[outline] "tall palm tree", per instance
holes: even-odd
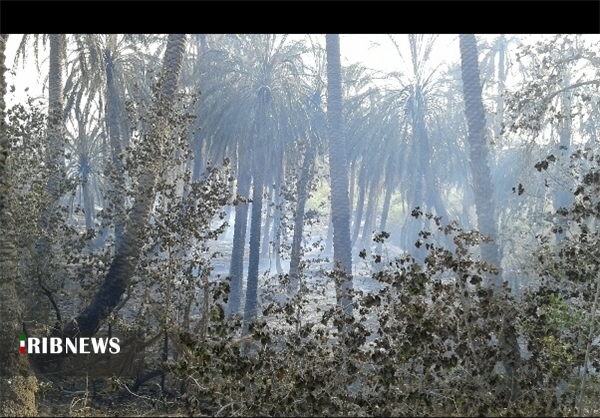
[[[93,336],[98,330],[102,321],[110,314],[127,288],[133,275],[135,266],[140,254],[143,232],[146,227],[154,199],[154,189],[157,177],[158,168],[156,162],[148,162],[140,172],[135,198],[125,229],[122,245],[118,248],[102,285],[88,306],[72,321],[65,326],[64,333],[69,336],[79,335],[85,337]],[[173,34],[168,36],[168,41],[164,56],[159,86],[154,102],[155,109],[154,116],[154,122],[148,135],[161,147],[161,142],[166,136],[168,129],[166,124],[174,103],[182,67],[186,40],[186,36],[181,34]],[[160,155],[162,150],[156,149],[156,155]]]
[[[470,165],[472,173],[472,178],[478,227],[480,231],[489,236],[493,241],[489,243],[482,244],[481,250],[483,259],[501,269],[497,239],[496,219],[494,205],[492,200],[493,190],[489,165],[488,149],[485,136],[485,112],[482,100],[482,90],[479,75],[478,52],[475,34],[460,34],[460,40],[461,66],[462,70],[463,90],[468,128],[468,140],[470,152]],[[502,283],[502,274],[497,274],[492,283],[497,289],[501,289]]]
[[[150,85],[145,82],[149,71],[152,67],[152,56],[147,53],[149,46],[159,38],[146,35],[87,34],[72,35],[75,46],[69,75],[65,89],[76,93],[70,94],[67,106],[68,112],[83,95],[93,98],[99,97],[103,114],[105,130],[113,169],[106,186],[110,192],[110,201],[115,210],[115,242],[117,247],[121,244],[125,222],[124,168],[120,158],[123,148],[127,145],[130,128],[126,112],[126,105],[128,98],[139,96],[146,101],[151,100]]]
[[[497,242],[496,219],[492,198],[493,188],[489,165],[487,145],[485,135],[485,112],[482,99],[482,89],[479,77],[478,51],[475,34],[460,34],[460,43],[461,64],[466,115],[468,126],[468,139],[470,151],[470,164],[471,168],[478,227],[480,231],[491,237],[493,241],[489,243],[482,243],[481,251],[483,260],[495,265],[499,271],[490,284],[495,295],[499,294],[502,290],[503,279],[500,266],[500,256]],[[498,333],[501,349],[501,357],[508,377],[506,389],[511,399],[518,395],[514,379],[515,371],[520,359],[520,352],[517,340],[517,334],[514,324],[508,323]]]
[[[250,158],[252,119],[246,116],[251,114],[253,103],[250,99],[252,86],[239,85],[248,72],[245,66],[242,38],[235,35],[225,35],[209,42],[212,37],[206,37],[206,49],[203,55],[205,59],[196,63],[197,82],[202,94],[202,107],[198,110],[197,125],[201,127],[194,139],[194,171],[200,172],[201,160],[222,158],[227,156],[233,161],[236,180],[235,217],[232,249],[229,275],[230,279],[230,292],[226,312],[228,316],[239,312],[243,295],[244,260],[250,193],[252,178],[252,167]],[[200,148],[202,144],[206,155],[202,155]]]
[[[246,239],[247,226],[249,205],[244,201],[238,201],[235,210],[235,219],[233,241],[230,268],[230,293],[227,308],[227,315],[237,313],[240,309],[243,291],[243,264]],[[249,159],[243,155],[237,159],[238,163],[237,170],[237,196],[243,199],[249,199],[249,195],[252,177]]]
[[[51,199],[56,202],[60,196],[60,188],[64,173],[64,153],[65,149],[64,134],[64,88],[63,77],[65,68],[67,40],[65,34],[35,35],[25,34],[22,38],[15,56],[15,63],[21,59],[24,65],[26,60],[28,47],[32,41],[36,63],[39,61],[39,44],[49,44],[48,99],[48,135],[50,142],[48,157],[48,164],[53,167],[47,186],[47,191]]]
[[[292,295],[298,290],[300,277],[301,243],[303,235],[304,225],[305,210],[309,195],[309,186],[313,176],[313,169],[318,151],[322,128],[326,121],[321,121],[326,117],[320,107],[320,91],[317,91],[311,100],[309,106],[312,110],[313,120],[307,141],[306,148],[296,187],[297,198],[296,208],[294,218],[294,227],[291,248],[289,273],[290,281],[289,290]]]
[[[22,312],[21,301],[16,292],[16,282],[18,278],[18,255],[15,243],[15,228],[14,221],[10,208],[11,193],[10,172],[8,161],[10,154],[10,142],[6,131],[5,114],[6,107],[5,96],[7,89],[5,78],[5,50],[8,39],[8,34],[0,34],[0,227],[2,231],[0,238],[0,332],[2,336],[0,340],[0,416],[37,416],[35,396],[37,386],[35,377],[26,356],[19,354],[16,349],[22,328]]]
[[[395,77],[401,85],[402,94],[400,98],[405,104],[404,110],[406,114],[410,141],[408,155],[413,159],[419,162],[413,170],[408,163],[401,166],[405,169],[401,178],[409,185],[410,192],[406,198],[409,209],[416,206],[442,217],[444,221],[448,221],[448,213],[442,197],[442,190],[440,183],[444,180],[439,170],[450,162],[449,154],[445,154],[441,164],[434,164],[438,157],[437,153],[445,151],[449,147],[444,142],[435,144],[432,140],[437,119],[447,117],[448,109],[441,106],[439,97],[446,87],[444,78],[440,71],[441,64],[436,64],[432,59],[432,52],[438,40],[437,35],[419,35],[409,34],[407,38],[409,50],[409,56],[406,60],[402,53],[396,38],[390,36],[390,40],[395,47],[399,57],[411,68],[408,77],[397,73]],[[423,256],[424,251],[418,251],[419,255]]]
[[[279,161],[290,141],[303,136],[297,132],[309,125],[307,113],[303,108],[304,89],[303,74],[305,65],[302,58],[307,49],[302,41],[290,41],[286,35],[224,35],[208,42],[208,49],[204,54],[207,61],[199,87],[202,92],[203,107],[198,116],[198,122],[202,128],[204,151],[212,157],[228,155],[237,163],[237,194],[244,198],[251,197],[252,202],[247,286],[245,308],[245,324],[249,322],[256,312],[260,247],[262,232],[263,191],[266,179],[272,180],[277,184],[283,183],[279,178],[283,173]],[[229,314],[237,313],[241,305],[243,282],[244,254],[248,207],[240,201],[236,207],[234,234],[230,271],[231,287],[227,310]],[[250,180],[252,184],[252,196],[250,196]]]
[[[298,290],[300,282],[301,243],[304,229],[305,208],[309,197],[309,188],[313,175],[313,171],[321,140],[326,134],[326,115],[322,107],[321,99],[325,82],[326,58],[324,49],[309,36],[314,61],[314,65],[310,67],[309,84],[314,87],[314,93],[307,100],[307,105],[310,122],[310,127],[307,133],[304,156],[296,185],[296,203],[292,241],[291,245],[289,275],[290,281],[288,294],[293,295]]]
[[[247,332],[249,324],[256,313],[257,303],[258,277],[260,250],[261,221],[263,197],[263,190],[265,171],[265,154],[266,146],[265,142],[269,140],[268,115],[268,110],[271,100],[271,95],[269,87],[263,86],[257,93],[257,106],[256,133],[255,144],[252,150],[252,169],[253,173],[251,222],[250,227],[250,239],[249,243],[250,247],[245,309],[244,310],[244,332]]]
[[[42,213],[39,224],[42,234],[38,242],[38,261],[44,263],[51,252],[49,237],[56,228],[55,222],[51,219],[57,205],[62,194],[65,176],[65,150],[66,146],[65,135],[65,130],[63,86],[63,77],[66,52],[66,36],[62,34],[50,34],[49,39],[50,48],[48,86],[49,97],[48,110],[48,132],[49,146],[47,155],[50,172],[46,187],[48,198],[45,209]],[[42,282],[46,282],[50,272],[46,269],[41,269]]]
[[[292,137],[296,124],[303,125],[304,114],[300,114],[300,119],[293,109],[302,109],[303,99],[302,91],[297,87],[303,73],[302,55],[307,51],[303,42],[288,43],[285,36],[279,39],[275,36],[270,35],[262,42],[263,46],[249,51],[261,58],[256,72],[258,84],[254,98],[254,143],[252,149],[253,185],[248,274],[244,318],[244,333],[248,330],[249,324],[256,314],[257,308],[258,275],[260,251],[261,224],[264,178],[265,178],[266,156],[275,159],[281,157],[285,139]]]
[[[352,312],[352,259],[350,233],[350,212],[348,171],[346,145],[343,132],[342,109],[342,97],[340,47],[339,34],[326,34],[327,67],[327,108],[329,143],[329,159],[331,190],[331,205],[333,229],[334,261],[339,267],[339,272],[341,276],[338,302],[348,314]]]
[[[66,178],[76,178],[79,185],[73,194],[71,208],[72,212],[75,198],[78,194],[83,203],[78,207],[83,207],[85,219],[86,231],[94,230],[95,206],[94,202],[103,203],[102,199],[104,186],[103,169],[106,151],[103,145],[102,124],[99,118],[98,109],[94,109],[96,103],[89,99],[84,103],[78,102],[74,107],[74,111],[69,113],[67,126],[66,135],[67,140],[66,148],[67,154],[75,157],[68,160],[66,168]]]
[[[49,34],[50,51],[48,93],[49,99],[49,129],[48,129],[50,152],[50,159],[51,163],[54,167],[48,182],[48,190],[52,199],[57,200],[60,192],[59,185],[62,176],[64,176],[64,153],[65,149],[64,134],[64,89],[63,80],[66,52],[66,36],[63,34]]]
[[[377,128],[377,121],[369,117],[370,115],[369,106],[373,104],[374,89],[372,83],[371,72],[365,67],[359,64],[354,64],[341,69],[342,85],[342,98],[344,105],[345,124],[347,128],[344,132],[344,138],[346,143],[347,161],[350,170],[349,197],[351,208],[351,225],[351,245],[354,246],[360,231],[360,227],[363,216],[365,199],[368,186],[373,180],[373,169],[380,169],[375,164],[371,164],[370,157],[365,157],[378,141],[374,133]],[[357,192],[357,201],[353,212],[352,209],[355,192]],[[358,181],[355,185],[355,179],[358,175]]]

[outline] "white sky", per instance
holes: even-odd
[[[357,62],[361,62],[368,68],[384,72],[397,71],[412,73],[411,69],[406,67],[399,56],[388,35],[379,34],[375,35],[355,35],[348,34],[340,36],[340,46],[342,57],[342,64],[346,65]],[[35,98],[46,94],[42,88],[46,80],[48,69],[47,50],[42,49],[40,53],[42,61],[40,65],[40,74],[37,70],[33,61],[33,53],[29,54],[29,63],[24,70],[20,64],[16,69],[17,73],[16,78],[7,73],[7,80],[9,88],[8,101],[9,106],[16,101],[24,101],[27,96],[24,89],[29,88],[28,94]],[[430,65],[434,67],[441,62],[458,62],[459,56],[458,35],[452,34],[450,35],[439,35],[432,53]],[[10,35],[7,46],[6,55],[8,67],[13,69],[14,56],[22,35]],[[407,48],[407,35],[393,35],[402,48]],[[324,36],[320,35],[312,38],[324,43]],[[487,37],[493,38],[498,35],[476,35],[480,38]],[[12,84],[16,87],[14,94],[10,94]],[[528,40],[539,39],[539,36],[530,36]],[[409,60],[408,48],[404,53]]]
[[[340,42],[340,47],[343,58],[343,64],[357,62],[361,62],[367,67],[386,72],[402,70],[402,62],[395,49],[388,35],[378,34],[376,35],[341,35]],[[447,61],[459,60],[458,40],[458,35],[439,35],[434,52],[432,53],[433,59],[436,65],[442,60]],[[393,35],[396,40],[403,46],[407,41],[407,35]]]
[[[401,60],[387,35],[341,35],[340,46],[342,57],[342,64],[346,65],[357,62],[361,62],[368,68],[385,72],[396,71],[400,70],[402,65]],[[45,93],[42,88],[46,78],[48,69],[47,57],[48,51],[43,49],[39,52],[41,57],[39,74],[33,62],[33,52],[28,57],[29,62],[24,70],[20,64],[16,69],[17,74],[15,78],[10,74],[6,74],[10,93],[10,86],[14,84],[16,91],[8,96],[8,106],[17,101],[24,101],[27,96],[24,89],[29,88],[28,94],[35,98]],[[447,59],[458,60],[458,48],[457,35],[441,35],[437,43],[437,50],[436,57],[438,61]],[[16,50],[20,42],[22,35],[10,35],[7,46],[6,55],[8,67],[12,69]],[[405,42],[406,35],[395,35],[400,41]]]

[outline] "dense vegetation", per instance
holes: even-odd
[[[26,35],[21,43],[14,72],[37,64],[44,43],[49,45],[48,98],[33,98],[5,110],[6,85],[2,77],[0,157],[0,255],[2,347],[6,351],[2,379],[2,414],[143,415],[411,415],[597,415],[600,411],[600,327],[597,312],[600,289],[600,151],[598,144],[600,66],[597,38],[574,35],[545,36],[532,43],[525,36],[385,36],[404,66],[386,75],[361,64],[340,65],[340,36],[202,35]],[[32,336],[118,336],[122,349],[119,354],[81,356],[17,355],[19,332]],[[435,61],[434,50],[446,40],[458,58]]]

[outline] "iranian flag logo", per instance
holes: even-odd
[[[21,354],[25,354],[26,352],[26,337],[24,334],[20,334],[20,352]]]

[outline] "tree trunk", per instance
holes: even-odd
[[[349,171],[350,175],[349,192],[349,197],[350,207],[352,210],[352,208],[354,204],[354,193],[356,186],[356,163],[357,165],[356,159],[351,162],[350,163],[350,167]]]
[[[333,253],[333,224],[332,215],[330,212],[328,219],[327,229],[327,233],[324,252],[325,255],[332,255]]]
[[[243,330],[244,335],[248,333],[250,323],[257,313],[258,281],[260,254],[261,232],[261,224],[263,196],[263,190],[265,174],[265,165],[266,161],[265,154],[266,146],[269,135],[268,122],[268,114],[271,96],[269,89],[263,87],[258,92],[256,107],[256,128],[252,154],[253,174],[253,187],[251,216],[249,260]]]
[[[352,298],[350,294],[352,289],[352,259],[350,233],[350,210],[346,143],[343,136],[342,119],[342,99],[340,49],[339,34],[326,34],[327,71],[327,110],[329,141],[329,157],[331,189],[331,204],[333,231],[334,267],[339,267],[340,279],[338,289],[338,302],[349,315],[352,311]]]
[[[429,211],[435,210],[437,216],[441,216],[446,221],[448,221],[448,215],[442,200],[434,170],[431,169],[431,153],[432,147],[425,119],[426,110],[423,95],[420,86],[417,86],[416,93],[415,119],[414,127],[415,125],[416,137],[420,146],[420,164],[422,171],[423,179],[425,188],[423,206]]]
[[[364,206],[365,196],[367,187],[366,176],[366,167],[362,163],[360,167],[358,186],[358,198],[356,206],[355,213],[351,243],[352,249],[355,245],[359,234],[361,224]]]
[[[562,120],[559,121],[559,155],[563,157],[569,157],[571,150],[571,125],[572,127],[571,114],[572,110],[571,105],[571,94],[569,90],[565,90],[561,95],[562,106],[561,113],[564,115]],[[568,207],[573,201],[573,196],[572,192],[557,185],[553,198],[555,211],[562,207]],[[557,233],[555,237],[557,243],[562,242],[565,238],[566,234],[564,230],[563,232]],[[570,78],[567,74],[563,82],[563,88],[567,88],[570,83]]]
[[[469,160],[471,169],[477,221],[479,231],[491,237],[493,242],[481,245],[482,259],[501,269],[498,249],[495,210],[492,199],[493,191],[489,163],[488,149],[485,138],[485,114],[482,99],[482,90],[479,75],[477,46],[475,36],[471,34],[466,35],[460,34],[461,63],[463,84],[463,89],[468,127],[468,140],[470,151],[470,156]],[[493,280],[493,285],[499,290],[502,286],[502,274],[497,274]]]
[[[478,227],[480,231],[490,236],[494,241],[487,244],[482,244],[482,259],[497,266],[499,272],[490,282],[495,296],[501,294],[503,281],[501,272],[496,230],[496,221],[492,199],[493,188],[488,161],[488,151],[484,136],[485,118],[485,113],[482,100],[482,89],[479,76],[478,55],[475,34],[460,34],[461,65],[463,84],[463,89],[468,127],[468,137],[474,196]],[[515,380],[515,371],[520,361],[520,352],[517,340],[517,334],[514,324],[504,320],[504,325],[498,334],[501,350],[500,358],[505,366],[507,377],[504,389],[512,401],[518,396],[518,385]]]
[[[94,223],[93,223],[95,207],[94,202],[93,195],[90,190],[89,179],[90,170],[89,166],[86,160],[86,163],[82,170],[82,187],[83,205],[85,213],[85,218],[86,230],[89,231],[94,229]],[[87,159],[87,155],[85,158]]]
[[[265,217],[263,230],[263,234],[260,255],[260,259],[264,261],[268,260],[269,256],[270,248],[272,243],[271,236],[271,225],[274,214],[275,206],[274,200],[274,196],[276,192],[274,187],[271,185],[267,185],[269,191],[266,204]]]
[[[61,182],[64,177],[65,164],[64,157],[65,152],[63,82],[64,63],[64,59],[66,44],[65,34],[52,34],[50,35],[49,84],[49,114],[48,124],[49,144],[50,152],[49,159],[52,169],[48,183],[47,188],[50,197],[54,202],[58,200],[60,196],[60,188]]]
[[[254,169],[251,220],[250,233],[250,245],[246,297],[244,313],[244,321],[243,334],[246,334],[250,323],[255,316],[257,311],[258,277],[259,273],[260,244],[263,190],[264,176],[264,153],[257,147],[253,152],[253,163]],[[260,137],[258,141],[262,140]]]
[[[235,209],[235,220],[231,259],[230,270],[230,293],[227,308],[227,316],[238,313],[240,309],[243,290],[243,270],[248,214],[248,203],[238,202]],[[237,195],[244,198],[248,199],[252,177],[250,171],[251,164],[249,162],[250,157],[248,154],[244,155],[238,149]]]
[[[284,159],[283,150],[282,150],[279,157],[280,163],[276,181],[274,201],[275,202],[273,218],[272,237],[272,245],[273,257],[275,260],[276,273],[281,276],[283,273],[281,262],[282,222],[282,215],[285,211],[285,200],[282,194],[282,185],[284,174]]]
[[[293,295],[298,291],[299,285],[301,254],[302,256],[301,243],[303,235],[305,208],[309,193],[309,186],[311,178],[311,170],[316,152],[316,139],[312,139],[305,155],[297,187],[297,206],[294,221],[294,231],[293,233],[289,275],[290,279],[289,294]]]
[[[506,51],[506,39],[504,34],[501,34],[497,40],[498,50],[498,84],[496,96],[496,123],[494,124],[495,140],[501,142],[501,127],[504,120],[504,96],[506,77],[505,61]]]
[[[63,86],[62,77],[64,69],[65,34],[51,34],[50,38],[49,77],[48,137],[49,141],[49,150],[47,156],[47,161],[50,173],[46,186],[47,199],[45,208],[40,217],[39,224],[41,236],[37,244],[37,250],[38,262],[43,265],[52,252],[50,248],[51,242],[50,237],[57,226],[51,219],[60,199],[65,176],[65,147]],[[50,273],[46,269],[41,269],[44,276]],[[42,281],[46,283],[46,277],[42,277]]]
[[[380,189],[378,184],[379,176],[374,177],[369,188],[369,199],[366,210],[365,214],[365,218],[361,240],[363,249],[364,248],[370,251],[372,242],[373,228],[375,221],[376,210],[378,205]]]
[[[394,175],[395,168],[392,155],[388,158],[388,163],[386,168],[385,185],[386,190],[383,204],[381,217],[380,222],[380,231],[385,231],[387,226],[387,222],[392,195],[395,189],[393,180],[395,176]]]
[[[118,303],[130,284],[139,256],[145,230],[154,200],[154,188],[157,176],[157,168],[155,163],[149,161],[138,177],[138,186],[135,198],[123,236],[122,246],[118,249],[106,275],[103,283],[91,302],[77,318],[67,324],[63,332],[70,337],[92,337],[98,330],[102,321],[106,319]],[[155,99],[154,123],[148,135],[152,138],[156,138],[159,145],[168,129],[167,123],[168,115],[172,108],[182,69],[185,47],[186,35],[172,34],[169,38],[163,62],[160,89]]]
[[[104,53],[107,89],[106,98],[106,109],[107,127],[112,160],[114,169],[114,176],[111,180],[111,201],[115,209],[115,245],[118,250],[122,243],[126,217],[124,200],[125,194],[125,187],[124,170],[122,162],[119,158],[122,152],[121,123],[119,119],[119,114],[122,114],[123,109],[120,109],[118,98],[117,88],[114,83],[115,71],[115,67],[111,50],[106,49]]]
[[[22,310],[21,301],[16,292],[16,282],[18,278],[18,254],[15,242],[15,226],[13,217],[10,211],[11,195],[11,175],[8,163],[8,159],[10,155],[10,143],[6,132],[5,115],[6,106],[5,101],[7,86],[5,79],[5,50],[9,35],[3,33],[0,37],[0,229],[2,233],[0,237],[0,336],[0,416],[37,416],[35,394],[37,387],[37,382],[26,355],[21,355],[17,350],[20,335],[22,331]]]

